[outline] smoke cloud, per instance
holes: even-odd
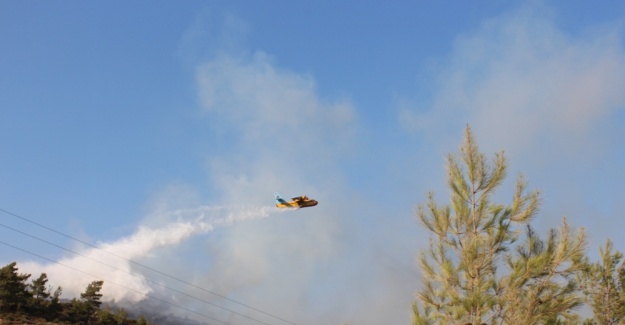
[[[546,218],[538,218],[537,222],[544,228],[556,226],[564,214],[576,225],[586,225],[589,218],[602,221],[588,228],[591,238],[623,237],[615,230],[613,217],[622,214],[623,176],[621,165],[623,160],[622,139],[624,135],[622,118],[625,108],[625,48],[622,41],[623,29],[618,23],[595,26],[573,33],[558,26],[551,10],[541,3],[534,3],[523,8],[485,21],[475,30],[458,36],[449,57],[443,60],[432,79],[434,83],[428,106],[406,105],[401,108],[401,124],[408,130],[427,137],[441,153],[455,152],[465,126],[470,124],[484,152],[504,150],[514,172],[522,171],[530,181],[530,186],[540,188],[545,202],[542,211]]]
[[[236,223],[265,218],[283,211],[271,206],[257,207],[215,207],[203,206],[196,208],[173,211],[157,217],[172,220],[171,222],[160,227],[141,226],[131,235],[112,242],[99,243],[96,248],[91,247],[71,249],[80,255],[72,254],[60,259],[56,264],[42,264],[30,261],[20,262],[19,269],[33,274],[46,273],[52,285],[63,287],[63,297],[71,298],[79,296],[90,282],[96,280],[104,280],[105,284],[102,291],[105,300],[137,302],[146,299],[146,295],[151,294],[155,289],[154,281],[149,278],[155,275],[145,269],[137,267],[138,262],[163,248],[173,248],[192,237],[208,233],[218,227],[227,227]]]

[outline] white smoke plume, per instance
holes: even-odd
[[[190,237],[208,233],[216,227],[227,227],[239,222],[265,218],[272,214],[284,211],[271,206],[253,207],[219,207],[204,206],[196,208],[172,211],[161,217],[172,221],[159,227],[141,226],[132,234],[112,242],[105,242],[97,245],[68,250],[68,255],[54,263],[43,264],[32,261],[17,262],[20,270],[33,274],[46,273],[51,284],[63,287],[63,297],[70,298],[79,297],[89,283],[96,280],[103,280],[105,284],[102,290],[103,300],[139,302],[144,299],[154,291],[155,281],[150,279],[150,273],[144,268],[138,268],[139,262],[134,262],[151,255],[159,248],[175,247]]]

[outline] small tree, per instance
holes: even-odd
[[[13,262],[8,265],[0,269],[0,311],[18,311],[27,304],[29,296],[27,289],[26,281],[30,276],[30,274],[17,274],[18,269],[16,266],[16,262]]]
[[[100,300],[102,296],[100,293],[103,285],[103,281],[92,281],[87,287],[84,293],[80,294],[81,298],[87,305],[90,309],[94,310],[99,308],[102,303]]]
[[[60,297],[62,293],[62,288],[59,286],[52,294],[50,298],[50,302],[47,308],[46,318],[50,320],[52,320],[60,316],[61,313],[63,309],[63,306],[60,301]]]
[[[37,314],[41,313],[47,304],[47,300],[51,295],[47,287],[47,283],[48,281],[46,273],[42,273],[37,279],[33,279],[29,285],[28,284],[28,289],[30,297],[30,306],[34,313]]]
[[[81,299],[80,301],[72,301],[71,309],[71,313],[73,317],[89,323],[90,319],[94,316],[99,309],[102,303],[99,299],[103,296],[100,293],[103,285],[103,281],[92,281],[86,288],[84,293],[80,293]]]
[[[623,261],[623,253],[614,250],[613,244],[610,240],[606,240],[605,248],[600,247],[600,256],[601,260],[595,263],[590,263],[586,260],[586,267],[581,277],[583,290],[592,308],[594,315],[594,321],[588,323],[600,325],[613,325],[620,324],[625,318],[625,261]]]
[[[41,301],[45,300],[50,297],[50,292],[49,294],[47,286],[48,279],[46,273],[43,273],[36,279],[31,280],[31,284],[28,285],[29,289],[31,295],[34,300]]]

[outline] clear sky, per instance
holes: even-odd
[[[608,237],[625,252],[625,218],[625,3],[621,1],[236,1],[0,1],[0,208],[199,286],[297,324],[406,324],[420,280],[415,258],[428,239],[414,217],[415,208],[432,190],[439,202],[446,203],[445,155],[458,152],[465,126],[470,124],[481,148],[489,156],[504,149],[510,164],[509,175],[496,199],[509,203],[515,177],[521,173],[543,196],[542,210],[532,224],[543,233],[566,217],[573,226],[587,228],[592,256]],[[1,240],[46,259],[0,244],[0,264],[17,261],[21,271],[47,272],[52,284],[63,286],[66,297],[76,296],[96,276],[105,278],[104,298],[148,304],[146,293],[199,310],[217,321],[169,305],[160,311],[176,313],[205,323],[254,324],[285,324],[281,320],[174,281],[0,211]],[[320,201],[316,208],[283,212],[272,209],[275,190],[287,197],[305,194]],[[150,282],[161,283],[229,309],[220,309]],[[23,233],[92,257],[88,260]],[[87,272],[81,273],[53,261]]]

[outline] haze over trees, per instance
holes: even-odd
[[[417,218],[430,235],[429,246],[420,253],[419,264],[423,274],[423,283],[413,307],[413,325],[447,324],[580,324],[582,318],[578,313],[579,307],[589,300],[594,312],[594,318],[585,320],[584,324],[622,324],[624,320],[625,298],[623,291],[624,272],[621,253],[612,253],[611,241],[601,251],[602,261],[592,264],[586,258],[587,239],[583,228],[574,229],[563,219],[559,228],[550,230],[543,240],[529,224],[538,212],[540,204],[539,191],[528,191],[526,181],[521,175],[517,178],[514,194],[508,204],[495,203],[492,199],[507,174],[508,164],[503,152],[497,153],[490,162],[480,150],[468,125],[459,155],[449,155],[447,161],[447,184],[450,190],[449,204],[440,205],[430,192],[427,202],[418,206]]]

